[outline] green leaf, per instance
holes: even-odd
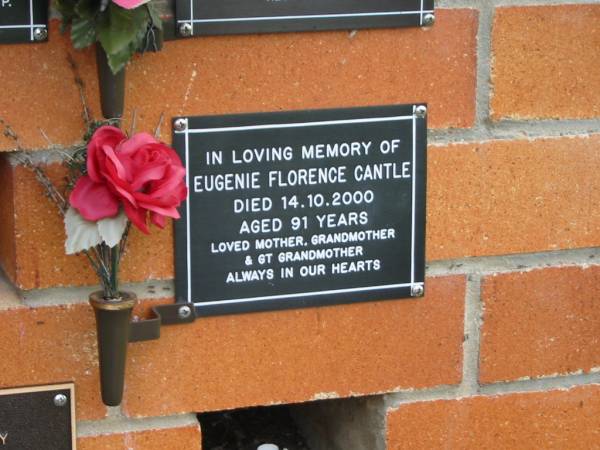
[[[145,40],[146,33],[144,29],[140,29],[138,33],[134,39],[128,47],[119,52],[112,54],[107,54],[108,63],[111,68],[112,72],[116,74],[119,71],[124,68],[127,63],[131,58],[140,48],[143,44]]]
[[[106,13],[100,22],[98,34],[99,41],[106,52],[109,65],[113,73],[119,72],[127,63],[131,58],[135,52],[142,44],[151,19],[147,8],[143,7],[127,10],[111,3]]]
[[[101,43],[109,56],[119,54],[123,52],[135,42],[140,30],[146,30],[149,22],[149,15],[146,8],[137,8],[130,10],[123,9],[112,2],[100,22],[98,29],[98,36]]]
[[[160,16],[160,14],[157,8],[153,2],[150,2],[146,4],[151,21],[153,26],[158,29],[161,30],[163,29],[163,25],[162,20]]]
[[[107,53],[107,60],[112,72],[115,74],[124,68],[135,52],[135,47],[131,46],[127,46],[119,52]]]
[[[74,18],[72,22],[71,31],[71,39],[74,47],[80,49],[85,48],[96,42],[96,36],[95,23],[93,19],[83,18]]]

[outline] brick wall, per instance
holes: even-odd
[[[0,372],[0,387],[75,381],[81,448],[199,448],[200,433],[193,412],[377,394],[388,448],[592,448],[599,442],[600,324],[600,150],[600,2],[547,6],[531,0],[442,0],[433,28],[219,37],[167,42],[162,52],[135,59],[128,69],[126,124],[136,108],[138,129],[153,129],[164,112],[162,139],[170,140],[170,116],[369,105],[426,101],[430,112],[428,164],[427,296],[422,299],[202,319],[191,325],[164,328],[161,340],[131,345],[123,407],[105,409],[99,398],[93,315],[85,301],[95,279],[82,259],[64,256],[62,222],[30,172],[15,162],[16,141],[0,135],[0,263],[6,275],[0,286],[0,320],[12,326],[0,327],[0,352],[7,363]],[[66,55],[73,55],[92,112],[99,114],[93,53],[72,50],[53,22],[48,44],[5,46],[0,53],[0,118],[19,135],[19,145],[59,180],[61,152],[77,144],[84,130],[79,91]],[[168,230],[145,239],[134,233],[122,274],[142,301],[136,313],[143,316],[152,304],[172,301],[172,232]],[[387,446],[381,436],[372,440],[372,449]],[[351,449],[341,438],[330,445]]]
[[[598,95],[600,72],[595,67],[600,51],[600,4],[553,4],[519,1],[459,2],[479,10],[477,57],[476,123],[468,130],[434,132],[434,146],[428,157],[433,162],[429,188],[430,206],[443,212],[443,221],[430,216],[429,239],[440,243],[430,251],[429,275],[462,275],[467,278],[465,309],[462,378],[460,384],[387,395],[382,407],[387,409],[387,449],[474,448],[597,448],[599,444],[600,322],[600,272],[598,264],[600,239],[600,139],[600,111]]]

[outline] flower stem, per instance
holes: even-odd
[[[111,289],[116,298],[118,296],[118,281],[119,259],[120,259],[119,252],[119,244],[109,249],[111,258],[111,276],[110,281]]]

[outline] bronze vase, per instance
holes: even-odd
[[[117,406],[121,403],[123,395],[127,350],[130,335],[132,310],[136,303],[136,295],[129,292],[122,292],[120,299],[104,299],[102,291],[92,293],[89,297],[90,303],[94,309],[96,321],[102,401],[109,406]]]
[[[103,117],[107,119],[121,118],[124,110],[125,80],[126,68],[121,69],[118,73],[114,74],[109,66],[106,52],[99,43],[96,46],[96,58],[100,95],[101,106]]]

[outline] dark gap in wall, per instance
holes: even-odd
[[[201,425],[203,445],[203,450],[256,450],[262,444],[273,444],[281,450],[311,450],[293,419],[290,413],[290,406],[284,405],[282,406],[258,407],[230,411],[214,412],[198,414],[198,418]]]

